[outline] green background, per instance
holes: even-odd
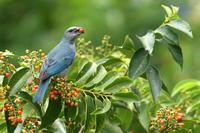
[[[56,0],[0,0],[0,50],[9,49],[17,54],[22,55],[25,49],[36,50],[41,48],[48,51],[54,47],[61,39],[64,31],[67,27],[75,25],[81,26],[85,28],[86,32],[83,36],[87,40],[91,40],[93,45],[99,45],[102,37],[106,34],[111,36],[111,42],[116,45],[121,45],[126,34],[129,34],[132,39],[137,43],[136,35],[143,35],[150,29],[154,29],[162,23],[164,19],[164,12],[161,6],[162,4],[169,5],[175,5],[180,7],[180,16],[191,24],[194,36],[194,38],[190,39],[184,35],[181,34],[181,44],[183,48],[184,62],[184,66],[182,70],[179,67],[172,59],[171,55],[164,46],[157,46],[153,55],[156,59],[152,60],[161,70],[161,75],[169,88],[173,87],[175,83],[181,80],[191,78],[200,79],[200,68],[199,70],[200,62],[200,48],[199,44],[200,36],[199,30],[200,30],[200,0]]]

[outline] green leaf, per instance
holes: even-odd
[[[113,93],[118,92],[122,89],[125,88],[129,88],[133,83],[133,82],[130,78],[126,77],[120,77],[118,78],[113,82],[107,86],[104,90],[107,92],[112,92]]]
[[[137,95],[131,92],[126,92],[128,93],[115,93],[112,98],[116,100],[119,100],[124,102],[128,102],[132,103],[138,101],[139,99]]]
[[[173,20],[166,24],[167,25],[184,33],[190,37],[193,38],[193,37],[190,25],[185,21],[181,19],[177,19],[179,20]]]
[[[143,36],[142,37],[138,36],[137,35],[138,38],[141,42],[145,50],[147,50],[149,53],[151,55],[153,51],[155,40],[155,36],[153,32],[154,31],[150,31],[148,32]]]
[[[200,81],[199,80],[189,79],[188,80],[184,80],[180,82],[173,88],[171,96],[173,97],[178,93],[187,91],[194,88],[195,87],[200,87]]]
[[[170,26],[165,26],[167,25],[163,26],[162,26],[156,29],[155,32],[156,33],[160,34],[164,37],[162,38],[167,41],[167,43],[173,44],[177,44],[178,45],[179,44],[178,35],[173,31],[168,27]]]
[[[164,9],[167,14],[168,18],[169,17],[173,15],[172,9],[170,7],[163,5],[161,5],[163,9]]]
[[[181,69],[183,66],[183,56],[182,51],[180,46],[176,45],[168,44],[168,47],[170,52],[173,57],[173,58],[176,62],[179,66],[180,64]]]
[[[102,131],[101,129],[101,133],[123,133],[123,132],[119,126],[118,124],[114,124],[107,120],[105,122],[105,127],[104,127]]]
[[[150,61],[150,57],[148,53],[148,52],[143,49],[138,49],[140,50],[137,50],[135,54],[133,56],[130,62],[129,66],[129,70],[128,74],[130,78],[131,77],[133,80],[144,73],[146,71],[147,67],[148,66]]]
[[[31,76],[31,71],[30,73],[29,68],[23,68],[21,69],[14,74],[11,78],[9,82],[9,87],[10,85],[11,89],[9,93],[10,96],[15,95],[23,86]]]
[[[141,124],[148,133],[150,122],[150,117],[148,113],[149,113],[149,111],[148,106],[150,106],[144,103],[141,103],[140,108],[140,112],[138,117]]]
[[[133,53],[134,55],[135,49],[134,43],[133,40],[128,36],[130,35],[126,35],[123,43],[121,47],[119,47],[119,49],[122,53],[128,57],[132,57]]]
[[[158,69],[153,66],[149,66],[146,72],[147,76],[151,89],[151,91],[154,101],[157,101],[160,94],[160,92],[162,88],[162,80],[160,79],[160,75]]]
[[[71,80],[75,80],[77,78],[77,74],[81,69],[82,71],[82,69],[87,62],[88,64],[88,60],[84,59],[76,59],[74,63],[73,63],[71,67],[70,65],[69,71],[67,73],[67,78]]]
[[[52,124],[58,117],[61,111],[62,107],[61,97],[59,97],[55,100],[49,100],[49,104],[47,109],[43,117],[42,116],[42,120],[41,124],[40,129],[44,128]]]
[[[95,126],[96,120],[96,116],[95,115],[91,115],[91,111],[92,113],[95,108],[94,102],[92,97],[91,97],[87,95],[85,96],[87,107],[87,114],[85,126],[84,133],[89,133],[91,129],[93,129],[94,124]]]
[[[97,106],[96,110],[95,110],[90,114],[92,115],[103,114],[110,110],[111,106],[111,101],[107,98],[105,99],[103,99],[103,101],[102,105]],[[96,103],[97,103],[96,99],[95,102]],[[101,102],[100,100],[99,102]]]
[[[65,129],[66,129],[66,127],[64,121],[62,121],[62,120],[58,118],[58,120],[57,118],[53,124],[54,128],[58,129],[57,130],[56,133],[67,133]]]
[[[200,101],[196,101],[198,102],[192,103],[192,106],[191,104],[188,108],[187,106],[186,113],[188,113],[195,110],[195,109],[198,110],[199,110],[200,106]]]
[[[95,74],[97,66],[95,63],[89,62],[88,62],[78,74],[77,79],[78,80],[77,83],[81,85],[86,83],[89,78]]]
[[[97,86],[93,89],[98,90],[102,90],[102,91],[109,85],[113,82],[115,81],[115,78],[116,80],[118,76],[117,72],[111,71],[107,73],[107,74],[99,84],[97,84]]]
[[[88,82],[85,86],[86,87],[91,87],[96,84],[98,83],[106,76],[107,72],[105,68],[101,65],[100,64],[97,68],[97,72],[93,79]]]
[[[64,111],[65,118],[68,122],[69,119],[74,120],[75,120],[78,114],[78,108],[77,107],[65,106]]]
[[[120,59],[115,57],[110,56],[112,57],[106,57],[108,58],[98,60],[96,63],[99,65],[107,66],[117,64],[122,63],[124,62]]]
[[[39,104],[35,103],[32,102],[32,99],[31,94],[30,96],[27,92],[21,91],[17,93],[18,96],[27,101],[30,105],[37,113],[40,117],[42,117],[42,113],[41,108]]]
[[[101,129],[103,128],[105,124],[105,120],[106,116],[105,114],[100,114],[96,116],[96,128],[95,133],[100,133]]]

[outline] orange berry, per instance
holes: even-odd
[[[184,126],[186,124],[182,123],[178,123],[178,126]]]
[[[8,120],[11,120],[11,122],[14,118],[14,116],[10,116],[9,115]]]
[[[74,106],[74,102],[72,102],[71,101],[70,106]]]
[[[18,110],[18,114],[21,115],[22,115],[22,110]]]
[[[69,92],[68,94],[67,92],[67,97],[71,97],[72,94]]]
[[[16,101],[19,105],[20,104],[22,103],[21,99],[17,99]]]
[[[76,88],[76,92],[79,93],[80,91],[80,89],[78,88]]]
[[[11,106],[10,105],[9,110],[14,110],[14,108],[15,107]]]

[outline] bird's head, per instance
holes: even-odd
[[[74,26],[75,27],[71,27],[66,30],[64,35],[65,37],[66,38],[71,41],[74,41],[80,34],[84,33],[84,29],[82,27],[78,27]]]

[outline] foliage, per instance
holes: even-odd
[[[110,36],[105,36],[102,40],[102,44],[97,47],[89,48],[90,41],[86,42],[83,38],[78,40],[77,58],[70,69],[67,78],[53,77],[47,93],[42,104],[32,103],[32,96],[37,90],[39,83],[38,74],[41,66],[46,56],[45,52],[41,50],[37,51],[32,51],[26,50],[25,56],[17,56],[8,51],[0,53],[1,68],[0,91],[1,104],[3,113],[1,115],[6,117],[1,122],[0,132],[5,132],[14,133],[21,132],[25,133],[30,132],[60,132],[64,133],[69,132],[100,132],[104,133],[111,132],[119,133],[126,132],[152,132],[160,130],[160,132],[198,131],[198,121],[195,117],[199,115],[198,109],[199,105],[197,91],[194,87],[199,87],[199,81],[190,81],[181,83],[176,86],[171,94],[165,86],[162,80],[158,69],[151,61],[156,46],[161,44],[166,45],[172,55],[174,60],[182,67],[183,63],[183,58],[181,48],[179,44],[177,30],[183,32],[192,38],[192,33],[189,24],[183,20],[178,15],[178,8],[173,6],[169,7],[163,6],[167,14],[165,20],[157,29],[148,31],[144,36],[137,36],[142,46],[137,48],[130,37],[126,36],[124,42],[121,46],[115,46],[110,43]],[[191,101],[195,103],[187,109],[187,101]],[[193,97],[183,97],[181,95],[186,92]],[[12,58],[17,60],[18,64],[12,65]],[[193,114],[189,116],[187,113],[192,111]],[[179,111],[172,109],[173,107],[176,107]],[[184,118],[182,112],[186,115]]]

